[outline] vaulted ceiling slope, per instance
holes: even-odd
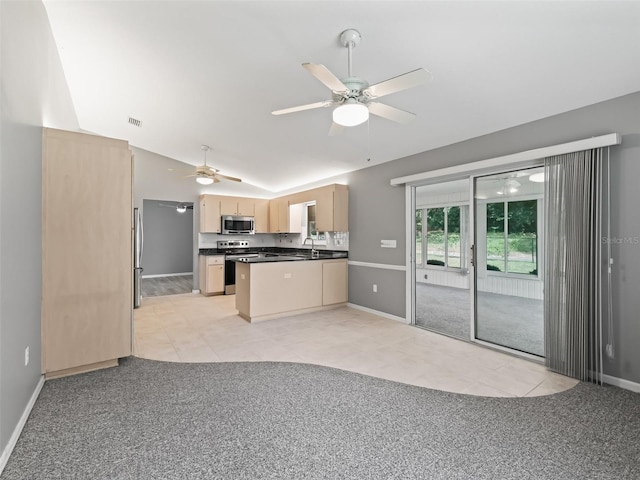
[[[102,135],[127,139],[133,145],[195,166],[202,163],[201,143],[212,146],[207,163],[250,184],[274,192],[468,139],[640,90],[640,3],[607,1],[566,2],[354,1],[44,1],[81,128]],[[303,62],[322,63],[340,78],[347,77],[347,50],[338,43],[340,32],[351,27],[360,31],[363,40],[353,51],[353,73],[372,84],[423,66],[434,75],[429,84],[384,97],[387,104],[418,114],[409,126],[376,117],[337,136],[328,136],[332,109],[324,108],[279,116],[270,115],[273,110],[331,99],[326,87],[301,67]],[[129,124],[129,117],[142,121],[140,127]]]

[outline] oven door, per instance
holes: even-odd
[[[225,255],[225,294],[229,295],[231,294],[235,294],[235,285],[236,263],[234,260],[241,258],[259,257],[259,254],[239,254],[235,255]]]

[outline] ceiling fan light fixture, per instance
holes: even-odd
[[[212,178],[205,176],[197,176],[195,181],[203,185],[209,185],[213,183],[214,182],[213,178]]]
[[[356,126],[361,124],[368,120],[369,116],[369,110],[366,105],[358,102],[354,99],[347,99],[344,103],[333,110],[333,122],[340,125],[348,127],[352,126]]]
[[[539,172],[537,173],[531,174],[529,177],[529,181],[536,183],[543,183],[545,180],[545,176],[544,172]]]

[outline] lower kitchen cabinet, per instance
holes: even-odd
[[[261,263],[236,263],[236,307],[241,317],[253,323],[290,315],[332,308],[347,303],[347,259],[342,259],[329,260],[288,261]]]
[[[324,261],[322,266],[323,270],[322,275],[322,305],[332,305],[347,302],[348,298],[347,265],[347,260],[337,260],[333,261]]]
[[[224,255],[216,255],[210,256],[200,255],[200,290],[203,295],[215,295],[224,293],[225,285],[225,274],[224,270],[225,266],[225,259]]]

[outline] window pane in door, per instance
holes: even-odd
[[[486,260],[487,270],[500,271],[505,272],[505,249],[504,226],[504,220],[505,202],[489,203],[486,206]]]
[[[427,233],[426,237],[427,243],[427,264],[445,266],[445,246],[444,213],[444,208],[433,208],[431,209],[426,209],[427,215]]]
[[[508,257],[507,272],[512,273],[537,275],[537,200],[529,200],[527,201],[516,201],[508,203]]]
[[[461,264],[460,235],[460,206],[447,207],[447,267],[460,268]]]
[[[424,212],[420,209],[415,211],[415,227],[416,239],[415,237],[416,245],[415,251],[416,257],[416,265],[422,265],[422,234],[423,236],[422,227],[422,212]]]

